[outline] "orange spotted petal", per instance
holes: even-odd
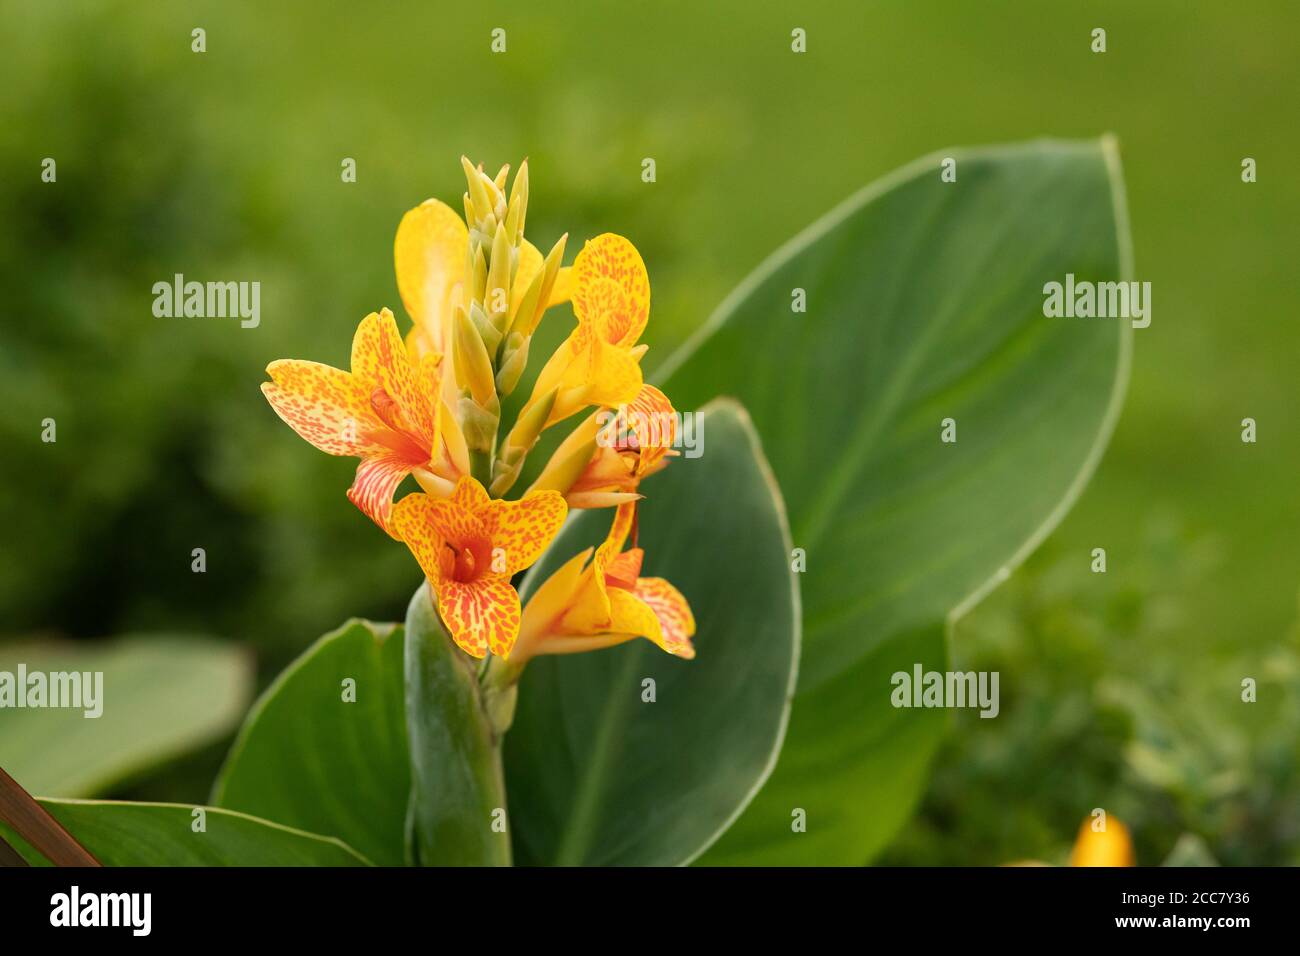
[[[609,632],[645,637],[661,647],[664,647],[664,640],[658,619],[650,607],[627,590],[614,589],[609,592],[611,614],[610,621],[605,630]]]
[[[623,409],[623,418],[627,426],[637,438],[639,454],[639,471],[653,467],[672,448],[677,436],[677,418],[675,410],[666,395],[655,386],[644,384],[633,401]]]
[[[370,407],[368,394],[364,396],[349,373],[319,363],[296,360],[280,360],[270,364],[266,370],[273,380],[262,385],[262,391],[278,415],[303,438],[319,449],[331,455],[362,455],[385,451],[385,447],[374,439],[373,434],[382,426]]]
[[[691,640],[696,628],[692,612],[684,596],[667,580],[660,578],[639,578],[632,594],[653,612],[659,626],[660,639],[655,642],[669,653],[688,659],[694,658],[695,653]]]
[[[473,657],[482,658],[489,650],[496,656],[508,657],[518,635],[521,615],[519,597],[508,576],[489,574],[467,583],[446,579],[437,585],[438,608],[442,619],[456,644]]]
[[[399,430],[417,436],[423,446],[432,446],[436,431],[435,404],[436,392],[429,392],[425,386],[437,377],[438,360],[434,355],[424,355],[419,362],[413,362],[403,342],[392,313],[385,308],[381,313],[370,313],[360,324],[354,337],[351,356],[351,367],[354,380],[360,388],[380,389],[396,406]]]
[[[347,497],[370,518],[393,537],[401,539],[391,526],[391,514],[393,506],[393,496],[399,484],[412,470],[414,464],[402,456],[394,453],[385,453],[364,457],[358,466],[353,485],[347,490]]]
[[[479,481],[470,475],[464,475],[459,480],[450,502],[460,508],[472,513],[476,513],[490,504],[491,499],[487,491]]]
[[[456,491],[451,498],[434,501],[427,514],[434,530],[442,539],[460,548],[470,543],[488,540],[485,526],[472,510],[468,510],[456,501]]]
[[[635,344],[647,324],[650,302],[650,286],[644,262],[632,243],[622,236],[606,233],[587,242],[574,262],[572,277],[572,298],[574,310],[581,323],[591,325],[606,336],[607,343],[627,348]]]
[[[440,561],[442,542],[434,523],[433,512],[437,500],[425,494],[406,495],[393,506],[390,519],[390,526],[395,533],[407,546],[430,581],[437,585],[442,576]]]
[[[494,500],[478,512],[494,549],[501,548],[505,556],[505,573],[512,574],[530,566],[538,559],[562,526],[568,510],[562,496],[556,491],[531,491],[518,501]]]

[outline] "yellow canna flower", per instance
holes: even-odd
[[[643,636],[669,653],[689,660],[696,655],[691,641],[696,625],[689,605],[681,593],[665,579],[640,577],[644,554],[641,548],[622,549],[636,521],[636,502],[620,505],[605,542],[594,550],[587,548],[560,568],[539,587],[524,610],[518,641],[508,661],[518,671],[532,656],[597,650]]]
[[[468,470],[468,457],[454,422],[440,399],[441,358],[434,352],[415,359],[407,352],[390,310],[365,316],[354,335],[349,372],[314,362],[280,359],[266,368],[273,381],[262,384],[262,391],[279,416],[302,437],[327,454],[361,458],[352,487],[347,492],[349,499],[389,534],[393,494],[402,480],[412,472],[426,489],[449,494],[459,476]]]
[[[443,355],[451,355],[454,316],[457,306],[468,310],[476,290],[467,288],[470,256],[470,233],[465,220],[449,206],[433,198],[408,211],[400,221],[394,242],[395,272],[400,295],[414,326],[406,342],[416,355],[430,351]],[[520,245],[515,277],[510,286],[510,316],[518,318],[530,292],[534,291],[527,319],[529,335],[548,307],[569,301],[569,270],[556,265],[549,289],[538,278],[544,277],[545,257],[522,236],[522,207],[519,222]],[[525,184],[518,206],[526,205],[526,162],[516,182],[523,178]],[[484,201],[496,201],[500,196],[500,188],[493,183],[491,197],[484,190]],[[475,179],[486,176],[471,166]],[[467,211],[473,215],[473,202],[466,202]]]
[[[1068,864],[1073,867],[1130,867],[1135,865],[1135,854],[1130,834],[1126,826],[1111,815],[1106,821],[1105,830],[1093,831],[1092,821],[1086,819],[1080,828]]]
[[[475,658],[483,658],[488,651],[500,657],[510,654],[520,627],[520,601],[510,577],[534,563],[558,532],[568,511],[559,493],[534,492],[517,501],[492,500],[477,479],[462,476],[450,498],[438,500],[423,494],[406,495],[393,509],[393,525],[423,569],[435,596],[439,614],[456,644]]]
[[[642,479],[666,467],[668,457],[678,454],[672,449],[677,433],[677,416],[668,398],[656,387],[645,384],[632,402],[615,410],[595,413],[586,420],[560,445],[533,486],[534,490],[551,489],[564,493],[569,508],[595,508],[616,506],[639,499],[638,487]]]
[[[578,325],[540,372],[529,404],[556,390],[556,399],[547,423],[548,427],[589,405],[615,407],[634,401],[643,384],[639,362],[647,347],[636,345],[649,320],[650,286],[642,258],[632,243],[622,236],[606,233],[587,242],[572,266],[571,286],[572,302]]]

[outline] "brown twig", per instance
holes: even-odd
[[[20,854],[9,844],[2,838],[0,838],[0,867],[24,867],[29,865],[25,858]]]
[[[11,827],[34,848],[57,866],[100,866],[99,861],[91,854],[52,816],[6,772],[0,767],[0,819]]]

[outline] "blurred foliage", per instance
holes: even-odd
[[[1192,536],[1169,515],[1151,516],[1141,524],[1142,550],[1134,566],[1089,573],[1090,558],[1049,545],[957,628],[952,645],[954,669],[1000,671],[1001,711],[993,720],[959,710],[918,816],[883,862],[988,865],[1030,858],[1064,864],[1078,827],[1097,806],[1122,820],[1133,833],[1140,865],[1207,857],[1225,865],[1300,865],[1300,625],[1294,626],[1264,659],[1237,652],[1213,657],[1189,645],[1184,637],[1193,626],[1184,594],[1211,586],[1222,574],[1222,548],[1211,538]],[[1256,702],[1243,702],[1243,678],[1256,680]]]
[[[792,9],[739,1],[525,5],[512,2],[347,4],[0,0],[6,54],[0,60],[0,274],[6,299],[0,318],[0,609],[4,635],[88,637],[144,630],[216,632],[255,648],[264,682],[316,636],[354,615],[398,621],[419,572],[343,498],[354,463],[317,454],[282,427],[256,390],[269,360],[296,356],[343,365],[356,321],[382,304],[398,309],[390,246],[401,212],[429,196],[456,197],[462,151],[490,165],[530,157],[535,189],[528,233],[541,243],[613,229],[632,237],[650,265],[654,296],[650,369],[766,254],[858,187],[915,157],[947,145],[1117,132],[1124,152],[1139,278],[1153,281],[1154,325],[1138,333],[1130,401],[1100,472],[1045,551],[958,631],[957,660],[1003,671],[1003,717],[958,721],[921,817],[892,852],[896,862],[993,862],[1032,855],[1059,859],[1086,811],[1099,803],[1131,816],[1142,862],[1158,861],[1185,828],[1202,835],[1222,862],[1295,860],[1297,729],[1293,712],[1262,720],[1294,667],[1294,645],[1280,642],[1295,613],[1300,456],[1294,411],[1299,368],[1299,182],[1286,168],[1300,149],[1300,126],[1286,122],[1300,78],[1300,9],[1286,0],[1198,7],[1193,17],[1178,0],[900,4],[816,0]],[[243,331],[231,320],[153,318],[151,285],[178,272],[193,278],[262,282],[262,326]],[[168,779],[131,790],[201,800],[210,766],[189,783]],[[1100,543],[1111,553],[1109,575],[1090,577],[1083,556]],[[1260,704],[1236,704],[1240,674],[1260,674]],[[1237,423],[1248,414],[1260,421],[1260,444],[1241,445]],[[487,35],[495,25],[509,28],[509,53],[492,58]],[[1169,515],[1176,532],[1155,539],[1143,514]],[[1105,24],[1109,53],[1088,53],[1089,30]],[[794,23],[808,29],[809,53],[788,53]],[[1240,159],[1258,158],[1260,182],[1240,183]],[[1213,572],[1195,571],[1203,541],[1215,542]],[[358,159],[358,183],[339,182],[342,157]],[[57,185],[39,182],[43,157],[58,159]],[[208,573],[190,573],[191,548],[207,548]],[[658,159],[658,183],[640,182],[642,157]],[[208,30],[208,53],[189,51],[194,26]],[[58,443],[39,442],[45,417],[57,419]]]

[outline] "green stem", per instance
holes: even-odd
[[[511,865],[511,850],[499,734],[489,718],[475,662],[452,643],[431,603],[428,585],[423,583],[410,604],[406,624],[406,695],[408,744],[411,756],[412,788],[407,822],[411,862],[421,865]]]

